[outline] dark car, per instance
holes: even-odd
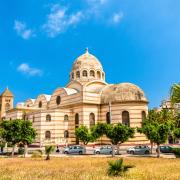
[[[173,148],[170,146],[160,146],[160,152],[163,153],[172,153],[173,152]],[[157,152],[157,149],[156,150]]]

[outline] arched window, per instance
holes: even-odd
[[[51,132],[50,131],[46,131],[45,134],[45,139],[50,139],[51,137]]]
[[[23,113],[22,118],[22,120],[27,120],[27,116],[26,113]]]
[[[142,120],[142,121],[146,119],[146,112],[144,111],[141,112]]]
[[[90,113],[89,117],[90,127],[90,128],[94,126],[95,124],[95,114],[94,113]]]
[[[56,99],[56,103],[58,106],[61,102],[61,97],[59,96],[58,95]]]
[[[79,127],[79,115],[80,114],[76,113],[75,118],[75,128]]]
[[[130,122],[129,113],[128,111],[123,111],[122,114],[122,124],[129,126],[130,126]]]
[[[10,104],[8,103],[6,103],[5,107],[5,111],[8,111],[10,108]]]
[[[95,77],[95,72],[92,70],[90,70],[90,75],[91,77]]]
[[[83,77],[87,77],[87,71],[85,70],[83,70]]]
[[[72,79],[74,79],[74,73],[71,74]]]
[[[97,78],[100,79],[101,79],[101,75],[100,71],[97,71]]]
[[[107,112],[106,115],[106,123],[108,124],[112,123],[110,121],[110,112]]]
[[[34,115],[32,121],[35,122],[35,117]]]
[[[49,114],[47,115],[46,116],[46,121],[49,122],[51,121],[51,115]]]
[[[64,133],[64,138],[69,138],[69,134],[68,130],[65,130]]]
[[[68,121],[69,119],[68,115],[65,115],[64,117],[64,121]]]
[[[104,73],[102,73],[102,78],[104,81]]]
[[[76,73],[76,78],[80,78],[80,72],[78,70]]]
[[[75,115],[75,129],[79,127],[79,114],[77,112]],[[76,144],[79,144],[79,138],[76,137]]]
[[[42,108],[42,101],[40,101],[38,107],[41,108]]]

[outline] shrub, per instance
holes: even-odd
[[[38,151],[33,151],[32,156],[31,154],[31,158],[41,158],[42,156],[42,151],[40,150],[36,150]]]
[[[133,168],[135,166],[128,165],[124,165],[123,163],[123,159],[121,158],[122,159],[117,159],[119,160],[109,162],[108,175],[111,176],[121,176],[126,172],[127,172],[129,168]]]
[[[179,158],[180,156],[180,148],[173,148],[173,152],[175,155],[175,156]]]
[[[24,148],[23,147],[19,147],[18,149],[18,153],[19,155],[23,155],[24,153]]]

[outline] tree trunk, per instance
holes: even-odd
[[[152,149],[150,150],[152,155],[153,151],[153,141],[150,141],[151,148]]]
[[[120,149],[119,144],[117,144],[117,155],[119,155],[119,151]]]
[[[112,157],[116,156],[115,155],[115,151],[114,144],[112,144]]]
[[[15,149],[16,145],[13,145],[12,153],[11,155],[13,158],[15,151]]]
[[[50,160],[50,154],[47,154],[46,159],[46,160]]]
[[[157,158],[161,157],[160,156],[160,146],[161,145],[157,144]]]
[[[24,147],[24,159],[26,157],[28,148],[27,144],[25,144]]]

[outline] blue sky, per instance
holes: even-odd
[[[154,107],[159,106],[161,100],[168,96],[170,86],[175,82],[179,82],[180,72],[180,0],[75,0],[9,0],[0,0],[0,91],[2,91],[7,85],[15,96],[15,102],[22,101],[30,97],[35,98],[42,93],[50,94],[58,87],[63,87],[68,83],[70,70],[75,59],[84,52],[87,46],[90,52],[99,58],[104,68],[107,82],[112,83],[131,82],[136,84],[143,89],[150,102],[150,107]]]

